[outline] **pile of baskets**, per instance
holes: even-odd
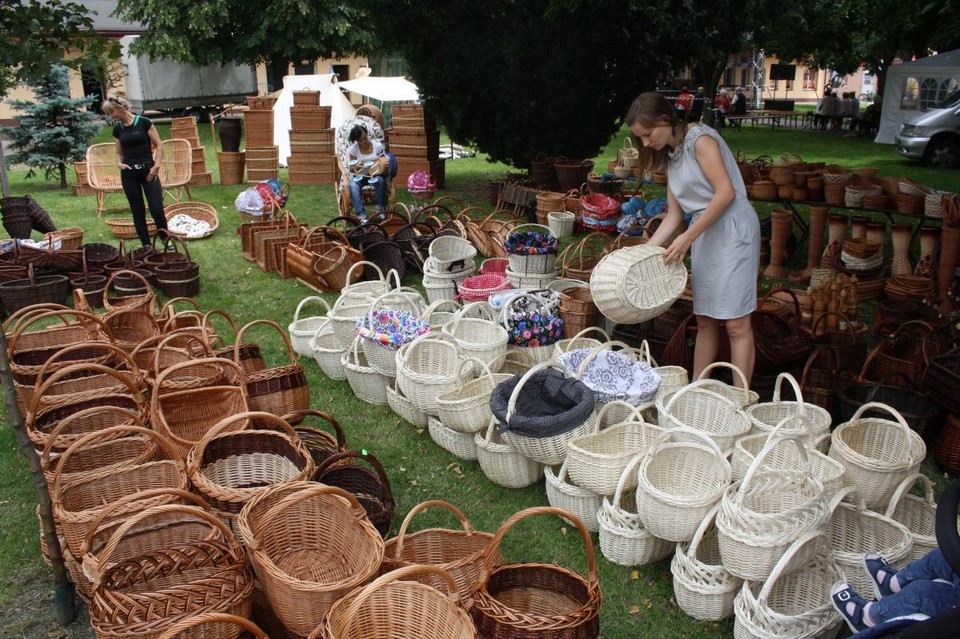
[[[507,236],[504,245],[509,263],[505,273],[508,280],[515,289],[542,289],[551,281],[557,278],[556,260],[559,248],[558,238],[552,234],[549,228],[539,224],[521,224],[513,227]]]
[[[456,299],[458,292],[458,285],[476,273],[474,258],[477,253],[476,247],[468,240],[453,236],[439,236],[429,244],[429,255],[423,264],[423,285],[430,302]]]

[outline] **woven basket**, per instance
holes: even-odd
[[[333,603],[357,587],[366,584],[377,575],[383,556],[383,543],[379,534],[366,517],[364,509],[352,494],[339,488],[307,482],[291,482],[270,487],[248,503],[240,514],[238,528],[273,611],[287,629],[301,636],[306,636],[318,626]]]
[[[474,639],[476,632],[470,617],[457,602],[463,595],[456,580],[445,569],[428,565],[410,565],[385,574],[363,588],[358,588],[333,605],[320,626],[307,639],[379,639],[383,637],[415,634],[426,639]]]
[[[840,570],[824,537],[816,532],[809,532],[793,543],[780,559],[769,577],[763,582],[745,582],[734,600],[734,636],[740,639],[768,639],[772,637],[833,637],[842,620],[831,604],[831,585],[851,574]]]
[[[936,519],[937,505],[931,480],[920,472],[907,477],[896,489],[885,512],[885,516],[905,526],[910,532],[912,536],[911,550],[905,561],[908,563],[921,558],[939,546],[936,537]],[[924,496],[918,496],[909,492],[918,482],[922,483],[924,488]]]
[[[376,405],[382,405],[387,403],[386,389],[389,378],[369,364],[361,346],[362,339],[358,334],[353,341],[350,347],[344,351],[341,357],[341,364],[354,395],[363,401]]]
[[[357,330],[362,339],[361,345],[368,364],[385,376],[396,377],[396,352],[402,344],[411,341],[421,334],[416,331],[426,331],[429,327],[418,321],[424,307],[423,300],[419,293],[413,294],[397,290],[383,294],[372,301],[367,312],[357,321]],[[378,311],[397,311],[408,313],[409,325],[402,334],[399,330],[390,335],[396,339],[396,343],[385,344],[375,339],[376,335],[374,324]]]
[[[564,210],[551,211],[547,215],[547,219],[549,230],[555,237],[560,238],[572,236],[576,217],[574,213]]]
[[[937,218],[943,218],[943,209],[942,204],[944,197],[950,195],[939,191],[933,191],[924,195],[924,214],[926,217]]]
[[[925,195],[901,192],[896,195],[896,209],[898,213],[905,215],[911,215],[916,216],[923,215],[925,202]]]
[[[532,255],[520,254],[508,254],[509,270],[518,275],[540,275],[553,272],[557,255],[556,251]],[[521,233],[520,229],[526,229],[532,227],[546,236],[552,236],[549,227],[538,224],[518,224],[511,229],[510,235]]]
[[[215,232],[219,225],[219,219],[215,208],[211,205],[200,202],[181,202],[168,205],[164,208],[164,213],[168,223],[175,215],[184,215],[195,220],[207,223],[211,228],[199,234],[185,234],[175,231],[170,231],[170,235],[178,238],[182,240],[193,240],[206,238],[211,236]]]
[[[331,456],[317,467],[313,481],[342,489],[352,494],[363,508],[366,516],[382,537],[386,537],[391,525],[395,508],[395,504],[389,478],[383,466],[375,456],[364,451],[348,450]]]
[[[508,349],[509,336],[505,328],[498,323],[496,313],[487,302],[475,302],[465,306],[453,316],[451,320],[442,326],[442,333],[449,336],[454,340],[464,356],[478,360],[487,366],[493,374],[499,372]],[[480,372],[479,367],[476,372]]]
[[[346,380],[346,370],[343,365],[343,357],[346,351],[341,347],[340,341],[329,325],[325,328],[321,328],[309,341],[312,356],[325,375],[331,379],[338,380]]]
[[[348,450],[344,432],[338,421],[326,413],[312,409],[304,409],[283,416],[283,420],[290,424],[316,465],[318,465],[334,454]],[[332,427],[335,433],[331,433],[311,424],[313,416],[324,422],[323,428]]]
[[[636,512],[636,504],[634,490],[625,491],[625,483],[636,481],[636,468],[643,456],[636,454],[625,466],[612,497],[604,497],[601,507],[597,515],[601,553],[610,561],[616,564],[626,566],[637,566],[661,560],[670,554],[675,548],[673,543],[657,538],[644,528],[643,524]]]
[[[716,519],[721,556],[725,569],[744,580],[759,581],[766,579],[789,546],[806,532],[818,530],[827,513],[822,484],[804,470],[792,471],[784,469],[761,470],[771,451],[782,445],[795,446],[805,465],[809,462],[805,444],[796,435],[771,435],[757,454],[739,485],[731,485],[724,493]]]
[[[428,416],[428,431],[431,438],[437,445],[456,457],[466,460],[477,460],[477,451],[473,434],[454,430],[446,426],[436,417]]]
[[[239,628],[242,636],[252,639],[270,639],[266,632],[250,620],[236,615],[214,612],[208,612],[184,618],[173,625],[157,638],[160,639],[188,639],[192,637],[232,637],[237,634]],[[198,626],[207,626],[203,630],[198,630]],[[230,629],[222,627],[229,624]]]
[[[687,441],[671,442],[671,431],[657,438],[646,451],[638,471],[638,487],[636,491],[637,513],[650,532],[661,539],[678,542],[691,540],[701,522],[720,499],[730,480],[730,467],[722,452],[712,440],[696,431],[686,430],[686,435],[699,439],[697,443]]]
[[[796,379],[788,373],[781,373],[777,377],[771,402],[758,403],[745,407],[746,414],[750,417],[752,424],[752,433],[770,433],[784,418],[797,416],[803,419],[809,426],[810,434],[807,446],[813,446],[820,437],[828,433],[832,424],[832,418],[829,412],[817,405],[803,401],[802,391]],[[781,399],[782,387],[784,379],[790,384],[796,401],[786,401]]]
[[[596,422],[594,432],[579,436],[567,441],[567,456],[566,461],[571,480],[576,485],[594,492],[599,495],[612,496],[619,485],[623,484],[622,477],[624,469],[633,457],[643,454],[655,438],[663,433],[663,428],[638,421],[628,421],[602,429]],[[625,490],[633,490],[636,486],[635,475],[621,487]]]
[[[482,370],[481,374],[475,379],[465,382],[460,388],[440,394],[436,398],[439,420],[447,428],[457,432],[473,434],[485,429],[493,416],[489,405],[491,393],[496,385],[510,378],[509,374],[493,374],[488,366],[482,361],[474,360]]]
[[[546,492],[548,503],[553,507],[567,511],[576,516],[589,532],[599,532],[599,523],[597,517],[603,497],[570,481],[567,472],[568,465],[566,460],[558,466],[548,466],[544,468]]]
[[[322,298],[318,296],[306,296],[297,306],[294,313],[293,320],[288,326],[288,332],[291,344],[297,354],[307,357],[314,356],[309,342],[318,332],[322,328],[329,324],[330,319],[326,316],[331,310],[329,304]],[[326,314],[300,318],[300,314],[303,308],[307,303],[317,303],[325,309]]]
[[[397,377],[398,387],[409,399],[414,406],[428,415],[438,415],[436,399],[439,395],[457,388],[468,378],[473,365],[467,361],[465,354],[454,339],[433,333],[428,333],[401,347],[397,354]]]
[[[468,609],[471,603],[471,592],[479,577],[483,555],[494,536],[490,533],[476,531],[463,513],[456,506],[441,500],[429,500],[415,506],[404,519],[396,536],[385,543],[383,564],[381,569],[384,573],[414,565],[429,565],[446,570],[455,581],[459,592],[461,605]],[[408,533],[410,525],[417,515],[431,508],[444,508],[459,519],[462,530],[451,530],[439,528],[430,528]],[[438,589],[444,585],[434,577],[424,581]]]
[[[137,239],[137,233],[135,229],[133,219],[124,217],[116,217],[114,218],[105,218],[105,222],[110,230],[117,239]],[[154,235],[157,230],[154,222],[148,218],[146,222],[149,235]]]
[[[439,273],[450,273],[463,270],[468,263],[472,263],[477,253],[477,249],[469,241],[453,236],[439,236],[429,244],[429,256],[433,258],[432,264]]]
[[[310,401],[310,392],[303,367],[297,360],[296,355],[287,335],[278,324],[270,320],[261,319],[249,322],[238,331],[234,351],[234,363],[241,364],[243,338],[250,329],[262,326],[267,327],[279,334],[286,349],[288,362],[246,374],[246,386],[249,410],[260,411],[281,415],[308,408]]]
[[[690,542],[679,544],[670,565],[673,581],[674,594],[678,605],[688,616],[707,621],[717,621],[732,616],[734,600],[743,582],[726,570],[721,561],[718,538],[718,532],[714,523],[719,504],[711,509],[697,528]]]
[[[926,455],[926,447],[921,437],[911,430],[901,415],[888,405],[871,402],[861,406],[850,420],[838,426],[833,432],[829,456],[845,465],[844,485],[855,488],[869,508],[885,509],[896,488],[908,475],[912,474]],[[862,417],[869,410],[883,411],[892,416],[893,420],[877,417]]]
[[[736,440],[750,432],[752,425],[751,420],[737,404],[712,389],[716,386],[709,380],[699,380],[671,393],[667,393],[657,398],[656,403],[658,414],[659,425],[668,430],[679,428],[691,430],[710,438],[726,454],[733,450]]]
[[[595,552],[590,535],[581,522],[570,513],[551,507],[534,507],[517,512],[503,523],[491,541],[484,556],[481,572],[474,591],[472,615],[480,637],[550,637],[554,639],[596,639],[599,635],[599,616],[601,605],[601,592],[596,570]],[[517,522],[535,515],[549,515],[560,516],[572,521],[577,528],[583,541],[586,553],[586,577],[561,566],[529,562],[504,564],[498,559],[501,540]]]
[[[681,294],[687,283],[687,272],[682,264],[666,265],[663,260],[664,248],[640,245],[615,251],[602,258],[594,269],[590,282],[591,293],[595,304],[605,316],[618,323],[638,323],[651,319],[666,310]]]
[[[477,450],[477,458],[482,471],[490,481],[506,488],[523,488],[538,482],[544,476],[543,465],[525,456],[501,437],[496,426],[496,419],[491,418],[485,432],[477,432],[474,437]]]

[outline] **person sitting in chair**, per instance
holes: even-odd
[[[383,169],[383,162],[386,158],[383,144],[379,141],[369,139],[366,128],[358,124],[351,129],[348,140],[352,143],[347,152],[350,170],[353,175],[349,181],[350,196],[354,214],[364,222],[368,218],[361,195],[363,187],[368,185],[374,187],[376,211],[378,214],[384,211],[386,204],[388,187],[386,180],[386,173]]]

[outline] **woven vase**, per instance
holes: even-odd
[[[904,275],[912,275],[912,270],[909,258],[909,248],[912,235],[912,227],[909,223],[891,224],[892,250],[892,260],[890,270],[891,276]]]
[[[940,231],[937,227],[922,227],[919,234],[920,254],[919,259],[914,269],[913,275],[933,279],[936,272],[934,262],[937,253],[937,249]]]
[[[785,271],[783,265],[787,256],[786,245],[791,232],[793,217],[793,211],[775,210],[771,212],[771,235],[770,244],[771,250],[770,263],[763,272],[764,277],[785,277]]]
[[[833,243],[842,244],[846,234],[847,220],[847,216],[842,214],[830,214],[828,218],[828,245]]]
[[[953,310],[954,306],[952,292],[960,249],[960,228],[955,228],[944,226],[941,235],[940,258],[937,274],[937,294],[941,300],[941,311],[947,313]]]
[[[872,221],[867,223],[866,228],[866,239],[873,242],[879,242],[881,247],[881,252],[883,252],[887,236],[886,223],[879,221]]]
[[[851,239],[865,239],[867,224],[870,220],[868,217],[858,216],[853,216],[851,219]]]
[[[812,205],[809,210],[809,230],[808,257],[806,266],[801,275],[805,278],[809,277],[813,268],[818,266],[822,255],[824,238],[826,230],[827,218],[829,211],[829,207]]]

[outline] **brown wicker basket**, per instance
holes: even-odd
[[[263,319],[251,321],[238,331],[234,351],[234,362],[241,365],[243,337],[252,329],[258,326],[265,326],[273,329],[281,336],[287,352],[288,363],[247,373],[246,386],[249,410],[268,412],[277,415],[283,415],[308,408],[310,401],[310,390],[307,383],[303,366],[298,361],[294,350],[285,331],[277,324],[270,320]]]
[[[395,509],[395,504],[388,475],[378,459],[371,454],[354,450],[333,454],[317,467],[313,479],[318,482],[343,489],[355,496],[364,509],[370,521],[384,538],[388,534]],[[365,461],[369,465],[345,462],[355,462],[359,460]]]
[[[766,180],[757,180],[752,185],[752,190],[753,198],[759,200],[774,200],[777,195],[777,186],[772,181]]]
[[[924,210],[924,196],[910,193],[904,193],[902,192],[896,195],[896,209],[898,213],[906,215],[914,215],[918,216],[923,214]]]

